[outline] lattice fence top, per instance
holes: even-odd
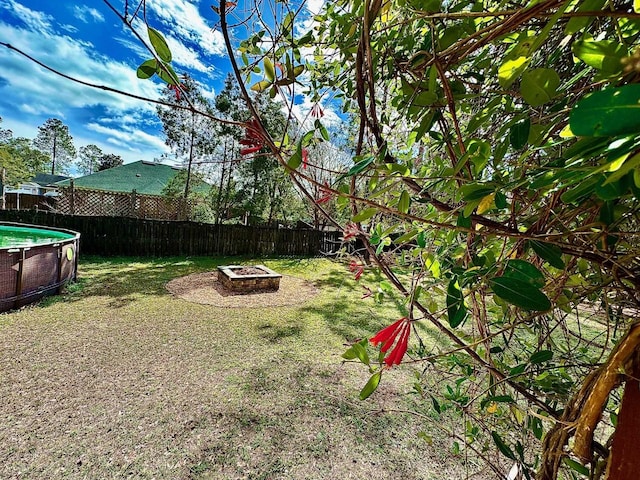
[[[56,211],[70,215],[97,216],[111,216],[171,220],[184,220],[188,218],[193,206],[193,202],[180,198],[172,198],[160,196],[144,195],[137,194],[135,190],[129,193],[93,190],[71,187],[67,187],[62,189],[57,201]]]

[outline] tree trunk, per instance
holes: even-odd
[[[55,130],[53,133],[53,137],[52,158],[52,165],[51,174],[55,176],[55,168],[57,149],[57,136]]]
[[[187,200],[189,192],[191,172],[193,159],[194,130],[194,115],[192,112],[192,122],[190,136],[189,157],[187,173],[187,179],[186,177],[184,196],[185,201]]]
[[[224,143],[223,152],[222,167],[219,185],[217,194],[216,199],[215,214],[216,216],[215,223],[219,225],[221,218],[222,202],[225,177],[226,173],[227,151],[227,138],[225,138]]]

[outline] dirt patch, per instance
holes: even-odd
[[[218,272],[204,272],[190,275],[172,280],[166,286],[167,290],[174,295],[189,302],[232,308],[252,308],[293,305],[302,303],[315,296],[318,292],[317,288],[310,282],[295,277],[285,276],[281,278],[279,290],[275,291],[243,293],[235,292],[226,289],[218,280]]]

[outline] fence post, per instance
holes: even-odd
[[[136,204],[136,189],[132,189],[131,195],[130,198],[130,203],[129,216],[133,217],[137,217]]]

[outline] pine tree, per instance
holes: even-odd
[[[216,223],[220,223],[223,217],[229,215],[235,196],[235,178],[236,166],[239,156],[239,141],[245,132],[241,127],[231,124],[221,124],[219,135],[219,145],[216,151],[217,167],[216,171],[217,183],[214,199],[214,208]],[[215,106],[220,117],[237,122],[245,120],[249,115],[236,80],[230,73],[225,79],[224,86],[215,99]]]
[[[51,164],[51,174],[67,173],[69,165],[76,155],[76,150],[73,144],[73,139],[69,132],[69,128],[58,119],[50,118],[42,125],[38,127],[39,132],[33,143],[34,147],[47,155]]]
[[[215,123],[207,117],[182,108],[158,106],[157,113],[163,125],[163,131],[165,135],[165,142],[173,151],[176,155],[182,158],[183,163],[187,168],[187,174],[184,192],[184,198],[188,197],[191,187],[191,174],[195,164],[206,161],[208,156],[213,153],[217,144],[217,128]],[[197,83],[190,77],[186,75],[182,78],[181,89],[165,88],[163,100],[182,106],[188,106],[190,102],[197,110],[212,113],[213,109],[208,99],[203,96]]]

